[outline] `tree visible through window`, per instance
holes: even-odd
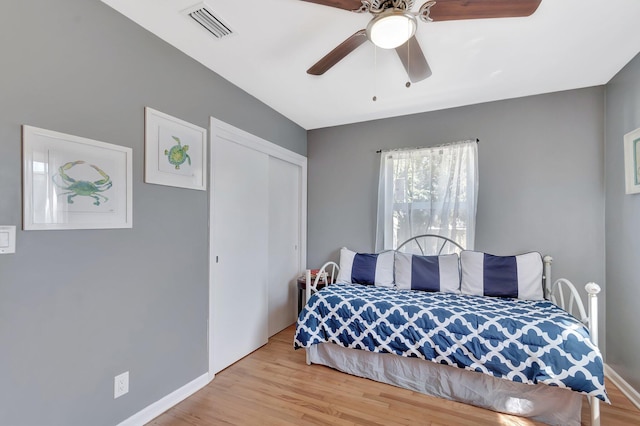
[[[475,221],[478,183],[477,174],[477,142],[475,140],[455,143],[437,147],[387,151],[382,152],[378,198],[378,222],[376,238],[376,250],[393,249],[410,237],[422,234],[438,234],[452,239],[467,249],[473,249],[475,233]]]

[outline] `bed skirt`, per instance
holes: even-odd
[[[397,386],[425,394],[478,406],[499,412],[526,417],[552,425],[580,426],[582,395],[572,391],[542,384],[532,385],[513,382],[450,366],[437,364],[416,358],[405,358],[392,354],[382,354],[353,349],[348,349],[332,343],[318,343],[307,349],[311,363],[320,364],[354,375]]]

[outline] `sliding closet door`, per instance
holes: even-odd
[[[292,324],[297,316],[296,279],[306,265],[306,210],[307,158],[211,117],[210,135],[211,139],[210,248],[210,279],[209,376],[213,380],[214,374],[247,355],[267,342],[269,336]]]
[[[270,337],[295,322],[297,312],[296,279],[301,269],[300,261],[301,207],[301,167],[274,157],[270,157],[269,162],[269,273],[268,296],[269,304],[268,333]]]
[[[267,332],[268,230],[268,186],[269,158],[266,154],[225,139],[218,139],[212,146],[212,251],[211,271],[214,284],[212,288],[212,351],[213,373],[219,371],[268,342]]]

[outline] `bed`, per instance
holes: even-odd
[[[402,387],[430,395],[466,403],[555,425],[579,425],[583,394],[587,396],[590,404],[592,425],[599,425],[599,401],[609,402],[604,385],[603,361],[597,345],[597,295],[601,289],[594,283],[587,284],[588,316],[574,284],[564,278],[550,284],[552,257],[529,253],[516,256],[496,256],[464,250],[450,239],[431,235],[421,235],[408,240],[396,250],[373,254],[354,253],[342,248],[339,265],[331,261],[323,265],[313,281],[307,270],[307,302],[298,318],[293,347],[307,349],[307,363],[325,365],[347,373]],[[505,290],[509,279],[515,280],[513,294]],[[509,264],[517,265],[517,275],[509,272]]]

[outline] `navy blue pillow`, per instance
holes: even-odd
[[[428,291],[435,292],[435,291],[455,293],[459,293],[460,284],[459,265],[458,255],[454,254],[435,256],[425,256],[402,253],[395,253],[395,280],[397,288]]]
[[[367,285],[372,285],[384,287],[392,287],[394,283],[393,275],[394,257],[392,251],[384,252],[375,254],[361,253],[354,252],[343,247],[340,252],[340,270],[338,274],[337,282],[342,283],[355,283]]]
[[[542,283],[543,263],[541,253],[533,252],[511,256],[497,256],[485,253],[472,251],[463,251],[460,256],[461,272],[461,290],[463,294],[516,298],[530,300],[544,300]]]

